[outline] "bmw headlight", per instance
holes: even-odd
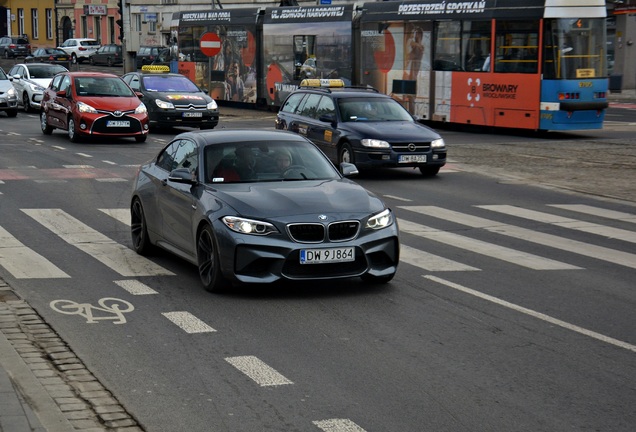
[[[135,114],[143,114],[147,112],[147,109],[144,103],[143,102],[139,104],[139,105],[135,110]]]
[[[91,106],[87,104],[82,102],[78,102],[77,107],[79,112],[84,113],[91,113],[96,114],[97,112],[97,110]]]
[[[371,229],[382,229],[387,227],[393,224],[393,217],[392,213],[390,209],[386,209],[380,213],[370,217],[366,224],[366,228]]]
[[[390,146],[388,142],[382,140],[374,139],[362,139],[361,142],[363,146],[371,148],[390,148]]]
[[[445,147],[445,143],[443,139],[441,138],[437,139],[436,139],[431,142],[431,147],[434,148],[440,148]]]
[[[156,99],[155,102],[158,107],[164,109],[174,109],[174,105],[170,102],[165,101],[160,99]]]
[[[207,104],[207,109],[210,110],[215,110],[219,107],[218,106],[215,100],[213,100]]]
[[[231,216],[222,217],[222,220],[228,228],[236,232],[244,234],[261,235],[267,235],[278,231],[275,226],[267,222],[254,220]]]

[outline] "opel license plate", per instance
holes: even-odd
[[[348,262],[356,260],[355,259],[354,247],[346,247],[344,248],[314,249],[306,249],[300,251],[300,264],[318,264],[329,263]]]
[[[128,121],[122,121],[114,120],[110,120],[109,122],[108,120],[106,126],[109,127],[130,127],[130,122]]]
[[[427,155],[399,155],[398,162],[401,163],[425,163],[427,159]]]

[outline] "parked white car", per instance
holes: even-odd
[[[94,53],[101,45],[97,40],[88,38],[71,38],[64,41],[58,48],[63,50],[70,56],[73,63],[80,63],[85,60],[89,60],[90,55]]]
[[[8,75],[12,79],[12,83],[17,95],[18,100],[22,103],[23,109],[27,112],[34,110],[39,111],[44,90],[49,84],[55,75],[61,72],[67,71],[66,67],[60,65],[43,63],[30,63],[28,64],[15,64],[9,71]]]

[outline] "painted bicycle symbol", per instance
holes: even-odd
[[[69,300],[65,300],[61,299],[52,301],[49,306],[54,310],[60,313],[70,315],[79,315],[85,318],[88,323],[96,323],[101,320],[113,320],[113,324],[122,324],[127,322],[123,314],[134,310],[134,306],[130,303],[124,300],[115,298],[103,298],[98,301],[98,306],[94,306],[89,303],[79,303]],[[106,316],[97,316],[95,315],[106,314]]]

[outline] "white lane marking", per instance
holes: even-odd
[[[424,275],[423,277],[449,287],[494,303],[547,322],[578,333],[621,348],[636,352],[636,346],[601,334],[561,320],[552,317],[547,315],[506,301],[498,298],[463,286],[432,275]]]
[[[594,223],[568,218],[541,212],[508,205],[480,205],[475,207],[477,207],[509,215],[566,228],[576,230],[609,238],[622,240],[627,242],[636,243],[636,232],[606,226]]]
[[[98,210],[129,226],[131,225],[131,218],[129,209],[100,209]]]
[[[632,223],[636,223],[636,215],[629,213],[604,209],[586,205],[572,204],[574,205],[562,205],[554,204],[549,206],[582,213],[601,217],[620,221]]]
[[[66,148],[61,146],[55,145],[54,145],[51,147],[59,150],[66,150]]]
[[[636,255],[561,237],[494,221],[483,218],[432,206],[418,206],[414,207],[401,207],[417,212],[474,228],[478,228],[510,237],[517,238],[549,247],[609,262],[631,268],[636,268]]]
[[[166,312],[161,314],[187,333],[191,334],[200,333],[216,332],[216,330],[209,326],[189,312],[178,311],[174,312]]]
[[[427,271],[479,271],[480,269],[451,260],[416,249],[403,244],[400,247],[400,261],[418,267]]]
[[[90,165],[63,165],[64,168],[73,169],[93,169],[94,167]]]
[[[224,359],[261,386],[274,386],[292,384],[294,383],[289,380],[272,368],[254,356],[239,356],[235,357],[228,357]]]
[[[110,165],[117,165],[116,163],[108,160],[104,160],[101,162],[103,162]]]
[[[356,424],[352,421],[348,419],[326,419],[328,420],[313,421],[312,423],[322,430],[326,432],[365,432],[365,430]]]
[[[167,275],[174,275],[174,274],[144,257],[139,255],[132,250],[112,240],[106,236],[86,225],[60,209],[22,209],[22,211],[63,239],[63,240],[88,254],[124,277]]]
[[[82,153],[76,153],[77,155],[82,156],[88,158],[92,158],[93,156],[88,154]]]
[[[412,202],[412,200],[411,199],[403,198],[398,196],[390,195],[384,195],[385,198],[388,198],[400,201],[408,202]]]
[[[136,280],[121,280],[113,282],[128,292],[133,295],[146,295],[157,294],[159,293],[146,285]]]
[[[422,225],[405,220],[399,219],[398,221],[401,232],[410,234],[447,244],[451,246],[505,261],[514,264],[535,270],[569,270],[582,269],[579,267],[505,247],[462,236],[452,233],[442,231]]]
[[[68,278],[71,277],[45,258],[23,244],[8,232],[4,228],[0,226],[0,265],[10,273],[17,279],[34,279],[57,278]]]
[[[123,178],[118,178],[114,177],[116,178],[96,178],[95,180],[99,182],[113,182],[111,183],[118,182],[128,182],[128,180]]]

